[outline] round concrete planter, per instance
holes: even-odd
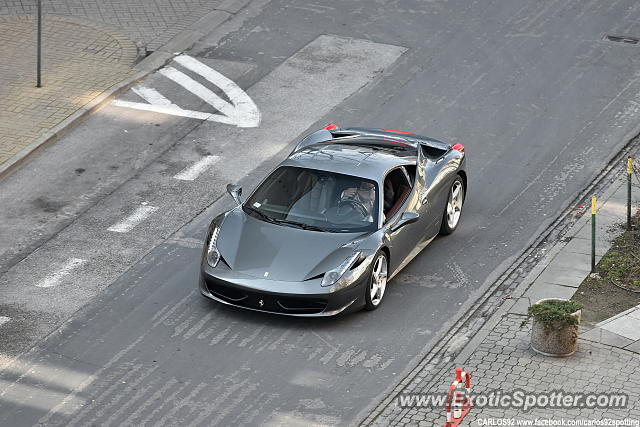
[[[556,357],[565,357],[570,356],[575,353],[577,346],[578,331],[581,315],[581,309],[569,315],[578,319],[578,324],[574,325],[568,325],[560,328],[546,327],[533,316],[531,335],[531,348],[542,355]],[[566,301],[566,300],[555,298],[548,298],[537,301],[537,304],[547,301]]]

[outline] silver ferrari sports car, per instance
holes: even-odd
[[[204,296],[224,304],[259,311],[296,316],[330,316],[356,309],[374,310],[382,303],[388,281],[439,234],[449,234],[457,229],[467,188],[464,147],[460,144],[451,144],[406,132],[386,129],[342,128],[332,124],[301,139],[289,156],[243,202],[241,186],[229,184],[226,188],[238,206],[212,219],[202,253],[199,287]]]

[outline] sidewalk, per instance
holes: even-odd
[[[42,88],[36,88],[36,50],[34,32],[36,22],[34,16],[0,17],[0,100],[0,163],[6,162],[38,138],[110,87],[136,73],[133,67],[138,55],[136,44],[119,32],[90,22],[70,17],[46,16],[43,34],[44,45]]]
[[[595,328],[581,334],[581,339],[625,349],[636,353],[640,353],[640,305],[639,305],[601,322],[597,324]]]
[[[9,173],[32,153],[54,139],[100,105],[159,66],[175,52],[185,50],[201,37],[242,9],[250,0],[167,0],[160,2],[149,0],[107,0],[100,2],[79,2],[68,0],[43,1],[42,88],[36,88],[36,36],[35,1],[19,2],[0,0],[0,115],[0,178]],[[156,52],[142,64],[138,62],[152,52]]]
[[[629,401],[626,410],[609,410],[583,407],[568,409],[537,408],[526,412],[516,408],[473,408],[462,422],[461,426],[482,425],[504,418],[524,420],[547,419],[555,421],[580,419],[601,420],[608,418],[618,420],[631,419],[640,420],[640,306],[619,314],[598,324],[591,331],[581,326],[577,353],[567,358],[552,358],[539,355],[529,348],[530,322],[522,326],[528,306],[545,297],[571,298],[580,284],[590,271],[590,250],[591,216],[588,211],[555,246],[489,319],[478,333],[453,360],[440,360],[438,364],[419,365],[393,392],[362,424],[379,426],[422,425],[426,426],[443,425],[445,420],[444,408],[398,407],[397,396],[401,394],[445,393],[455,376],[455,367],[467,368],[472,374],[472,392],[476,394],[498,389],[505,393],[519,389],[528,392],[551,392],[555,390],[579,393],[628,393]],[[620,234],[620,227],[613,227],[624,222],[626,211],[626,183],[622,178],[612,182],[599,198],[597,222],[597,261],[607,251],[615,237]],[[640,189],[635,184],[633,202],[636,207],[640,201]]]

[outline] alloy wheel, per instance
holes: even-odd
[[[387,262],[385,254],[380,254],[376,259],[374,263],[370,288],[370,295],[371,303],[375,306],[379,305],[383,297],[387,283]]]
[[[463,187],[460,181],[456,180],[452,186],[450,191],[446,210],[446,214],[447,224],[450,229],[455,229],[457,225],[460,218],[463,201]]]

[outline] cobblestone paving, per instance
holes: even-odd
[[[43,5],[43,13],[79,17],[110,25],[121,31],[129,38],[151,51],[155,50],[207,13],[217,8],[222,2],[214,0],[44,0]],[[36,0],[0,0],[0,15],[32,15],[36,13]]]
[[[0,17],[0,97],[0,163],[5,161],[109,87],[134,73],[132,67],[137,56],[137,49],[134,43],[125,37],[106,28],[71,17],[46,17],[42,38],[46,41],[43,53],[43,87],[35,88],[36,76],[35,40],[34,34],[35,22],[34,17]]]
[[[139,48],[154,51],[207,13],[234,3],[208,0],[43,0],[43,88],[35,88],[36,76],[36,0],[0,0],[0,106],[0,165],[110,87],[136,73],[134,65],[139,55]]]
[[[586,341],[580,340],[578,350],[573,356],[566,358],[552,358],[539,355],[529,348],[530,325],[521,326],[524,316],[509,314],[504,316],[463,365],[472,373],[472,393],[476,394],[498,389],[504,392],[520,389],[526,392],[550,392],[557,390],[574,393],[626,393],[630,395],[627,409],[606,409],[588,408],[562,409],[536,408],[526,412],[517,408],[504,409],[472,408],[461,425],[480,425],[488,419],[496,420],[506,418],[521,420],[550,419],[555,420],[569,420],[582,419],[601,420],[606,418],[622,420],[626,418],[640,419],[640,404],[638,394],[640,390],[640,354]],[[392,403],[372,424],[381,426],[420,425],[431,426],[445,423],[445,410],[440,408],[401,408]],[[455,366],[451,366],[427,381],[416,379],[412,393],[432,393],[445,392],[455,377]]]

